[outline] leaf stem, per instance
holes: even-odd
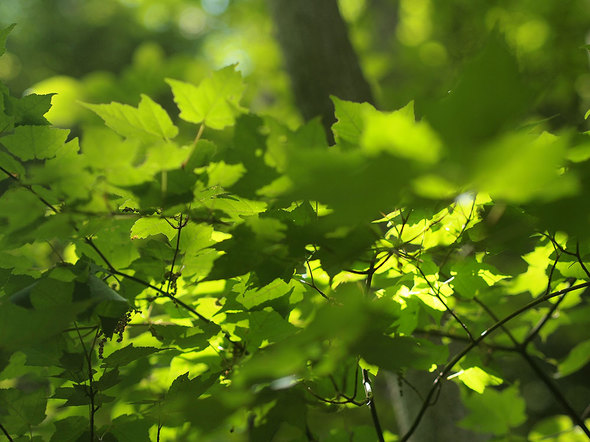
[[[194,152],[198,142],[200,139],[204,131],[205,125],[203,121],[200,126],[196,136],[192,143],[190,152],[188,156],[181,166],[184,169],[188,163]]]

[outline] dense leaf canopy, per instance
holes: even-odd
[[[379,106],[334,98],[333,146],[317,118],[303,124],[295,112],[272,37],[249,43],[249,55],[225,49],[226,58],[215,59],[210,44],[254,32],[247,20],[267,28],[269,19],[259,1],[222,1],[184,2],[85,2],[81,16],[90,16],[97,3],[111,4],[107,16],[130,22],[129,43],[158,28],[160,43],[143,43],[119,75],[95,72],[95,60],[75,70],[55,51],[54,71],[19,98],[19,79],[8,74],[27,38],[10,25],[0,32],[0,73],[6,82],[0,86],[0,434],[13,441],[282,441],[407,440],[429,415],[441,390],[459,390],[463,418],[451,424],[495,440],[585,440],[589,439],[590,285],[590,139],[582,127],[590,96],[583,2],[570,0],[563,22],[556,22],[557,2],[498,2],[455,2],[469,19],[458,24],[450,9],[426,0],[339,2],[369,78],[378,91]],[[182,50],[189,40],[201,44],[211,60],[165,55],[163,41]],[[391,405],[393,398],[416,397],[406,425]],[[203,24],[199,30],[178,18],[178,31],[166,26],[176,10]],[[393,34],[387,29],[386,12],[394,10],[399,22]],[[108,24],[97,16],[85,38]],[[458,45],[457,40],[480,30],[471,45]],[[389,55],[379,35],[396,40]],[[429,380],[425,388],[412,385],[416,375]],[[32,59],[28,81],[40,81]],[[58,35],[60,26],[37,21]],[[14,33],[15,49],[3,54]],[[566,25],[572,34],[569,40],[560,34]]]

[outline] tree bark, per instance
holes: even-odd
[[[335,120],[333,105],[328,95],[334,95],[341,99],[359,102],[374,102],[370,87],[364,76],[355,52],[348,36],[347,26],[340,13],[336,0],[269,0],[269,6],[275,25],[276,36],[282,49],[285,65],[291,80],[297,106],[306,121],[321,115],[323,125],[331,138],[330,127]]]

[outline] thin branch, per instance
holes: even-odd
[[[310,429],[308,424],[306,422],[305,431],[308,442],[317,442],[318,440],[313,434]]]
[[[89,420],[90,440],[94,442],[94,435],[95,431],[94,426],[94,420],[95,414],[98,408],[95,405],[95,392],[93,384],[92,359],[92,355],[91,353],[96,341],[98,334],[98,329],[92,344],[89,350],[87,350],[82,337],[77,327],[77,323],[74,322],[79,339],[83,349],[88,368],[88,398],[90,399],[89,410]]]
[[[457,341],[466,342],[474,342],[469,338],[464,336],[433,329],[434,330],[426,330],[418,329],[413,332],[419,334],[438,337],[447,338]],[[486,347],[492,350],[508,352],[519,352],[518,348],[509,346],[498,345],[498,344],[483,343]]]
[[[403,243],[404,245],[411,244],[413,241],[422,236],[427,232],[435,225],[441,222],[447,215],[445,214],[438,219],[433,221],[421,232],[413,237],[409,240],[408,240]]]
[[[446,264],[450,257],[454,249],[454,245],[458,242],[466,230],[470,222],[471,222],[475,207],[476,195],[474,195],[469,215],[467,216],[464,224],[463,225],[461,230],[453,242],[449,245],[449,249],[447,253],[441,262],[439,266],[441,269]]]
[[[382,428],[379,419],[372,389],[372,384],[367,370],[362,368],[362,374],[363,386],[364,386],[367,404],[370,408],[373,424],[376,431],[379,442],[384,442],[384,438]],[[373,275],[375,271],[375,256],[370,263],[369,272],[366,277],[365,286],[366,296],[370,293]]]
[[[33,189],[32,186],[23,183],[17,176],[6,169],[0,165],[0,171],[4,172],[7,176],[17,183],[22,187],[26,189],[33,194],[47,207],[55,213],[60,213],[55,206],[54,206],[46,200]]]
[[[373,276],[376,270],[375,269],[375,258],[372,258],[370,262],[369,268],[367,271],[367,275],[365,283],[365,288],[367,296],[370,292],[372,283]]]
[[[301,280],[300,281],[300,282],[312,288],[318,292],[321,296],[327,300],[329,300],[329,297],[320,289],[316,286],[305,281]]]
[[[4,426],[0,423],[0,428],[7,438],[9,442],[13,442],[14,439],[12,438]]]
[[[549,309],[549,310],[539,322],[535,326],[529,333],[527,337],[524,340],[521,345],[526,348],[527,345],[536,337],[543,327],[553,315],[561,303],[565,299],[566,294],[562,294],[558,299]]]
[[[443,379],[446,378],[456,364],[475,347],[499,328],[516,317],[527,311],[548,300],[569,292],[585,288],[590,287],[590,282],[586,282],[539,297],[513,312],[484,331],[473,342],[468,345],[447,363],[439,373],[435,379],[432,386],[427,395],[420,410],[410,428],[400,440],[400,442],[404,442],[408,440],[415,431],[422,419],[434,395],[440,386]]]
[[[170,274],[168,279],[168,283],[166,291],[169,295],[174,275],[174,269],[177,257],[179,252],[180,246],[180,241],[181,233],[183,228],[188,222],[189,218],[187,214],[187,217],[183,224],[183,216],[181,213],[178,224],[178,226],[174,228],[178,231],[174,253],[171,265]]]
[[[375,403],[373,394],[371,381],[367,370],[363,368],[362,372],[363,376],[363,383],[365,390],[366,397],[367,401],[367,405],[370,407],[373,424],[375,428],[379,442],[385,442],[381,425],[379,419]]]
[[[303,283],[311,287],[316,290],[319,294],[327,300],[329,300],[329,297],[320,289],[317,286],[314,279],[313,272],[310,266],[309,259],[306,259],[306,263],[311,281],[311,283],[309,283],[305,281],[300,281]]]
[[[145,281],[140,278],[119,271],[111,267],[108,271],[112,273],[136,282],[159,293],[159,294],[164,296],[170,299],[175,303],[187,310],[200,319],[207,323],[212,324],[214,323],[209,319],[199,313],[192,307],[185,303],[179,299],[169,294],[164,290],[153,285]]]
[[[324,398],[313,391],[309,386],[305,386],[306,390],[314,397],[322,402],[327,403],[333,405],[340,405],[353,404],[357,406],[363,406],[367,404],[364,402],[359,402],[355,400],[344,395],[340,395],[346,400],[332,400]]]
[[[579,263],[583,270],[586,274],[589,279],[590,277],[590,272],[586,266],[585,265],[582,259],[579,248],[579,241],[576,245],[576,250],[575,255]]]
[[[590,439],[590,431],[581,417],[574,409],[550,377],[540,368],[530,355],[523,350],[521,353],[522,357],[529,363],[529,365],[550,391],[553,395],[561,404],[577,426],[581,428],[588,438]]]
[[[432,291],[434,296],[441,302],[449,314],[457,321],[467,334],[472,343],[475,339],[466,325],[450,307],[445,302],[440,294],[440,289],[435,289],[431,282],[428,279],[420,267],[421,266],[415,266],[422,276]]]
[[[545,385],[549,390],[557,401],[562,405],[572,419],[584,432],[590,439],[590,431],[586,426],[583,419],[577,413],[567,399],[559,389],[555,383],[541,368],[536,362],[531,355],[526,352],[526,340],[520,345],[512,333],[506,328],[502,326],[503,331],[516,346],[520,355],[528,364],[538,377]],[[498,319],[491,309],[488,308],[483,302],[476,300],[495,321],[498,321]],[[559,301],[563,300],[566,294],[560,295]],[[545,317],[548,318],[547,314]]]

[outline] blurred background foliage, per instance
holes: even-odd
[[[245,102],[255,111],[269,113],[293,126],[299,122],[282,64],[280,51],[273,37],[273,30],[264,0],[4,0],[0,4],[0,26],[18,23],[7,44],[8,50],[0,59],[0,77],[16,94],[31,91],[42,93],[57,92],[49,118],[54,124],[71,127],[92,116],[74,103],[78,100],[90,102],[118,101],[136,105],[142,92],[159,101],[172,104],[170,93],[163,79],[168,77],[197,82],[214,69],[237,62],[249,86]],[[429,0],[340,0],[341,10],[350,27],[350,34],[381,109],[397,109],[413,100],[439,98],[452,88],[463,63],[480,50],[490,32],[501,32],[518,57],[522,68],[539,94],[535,109],[538,119],[548,119],[548,128],[555,129],[565,125],[584,127],[584,113],[590,106],[590,71],[588,67],[588,51],[582,46],[589,42],[590,0],[456,0],[445,2]]]

